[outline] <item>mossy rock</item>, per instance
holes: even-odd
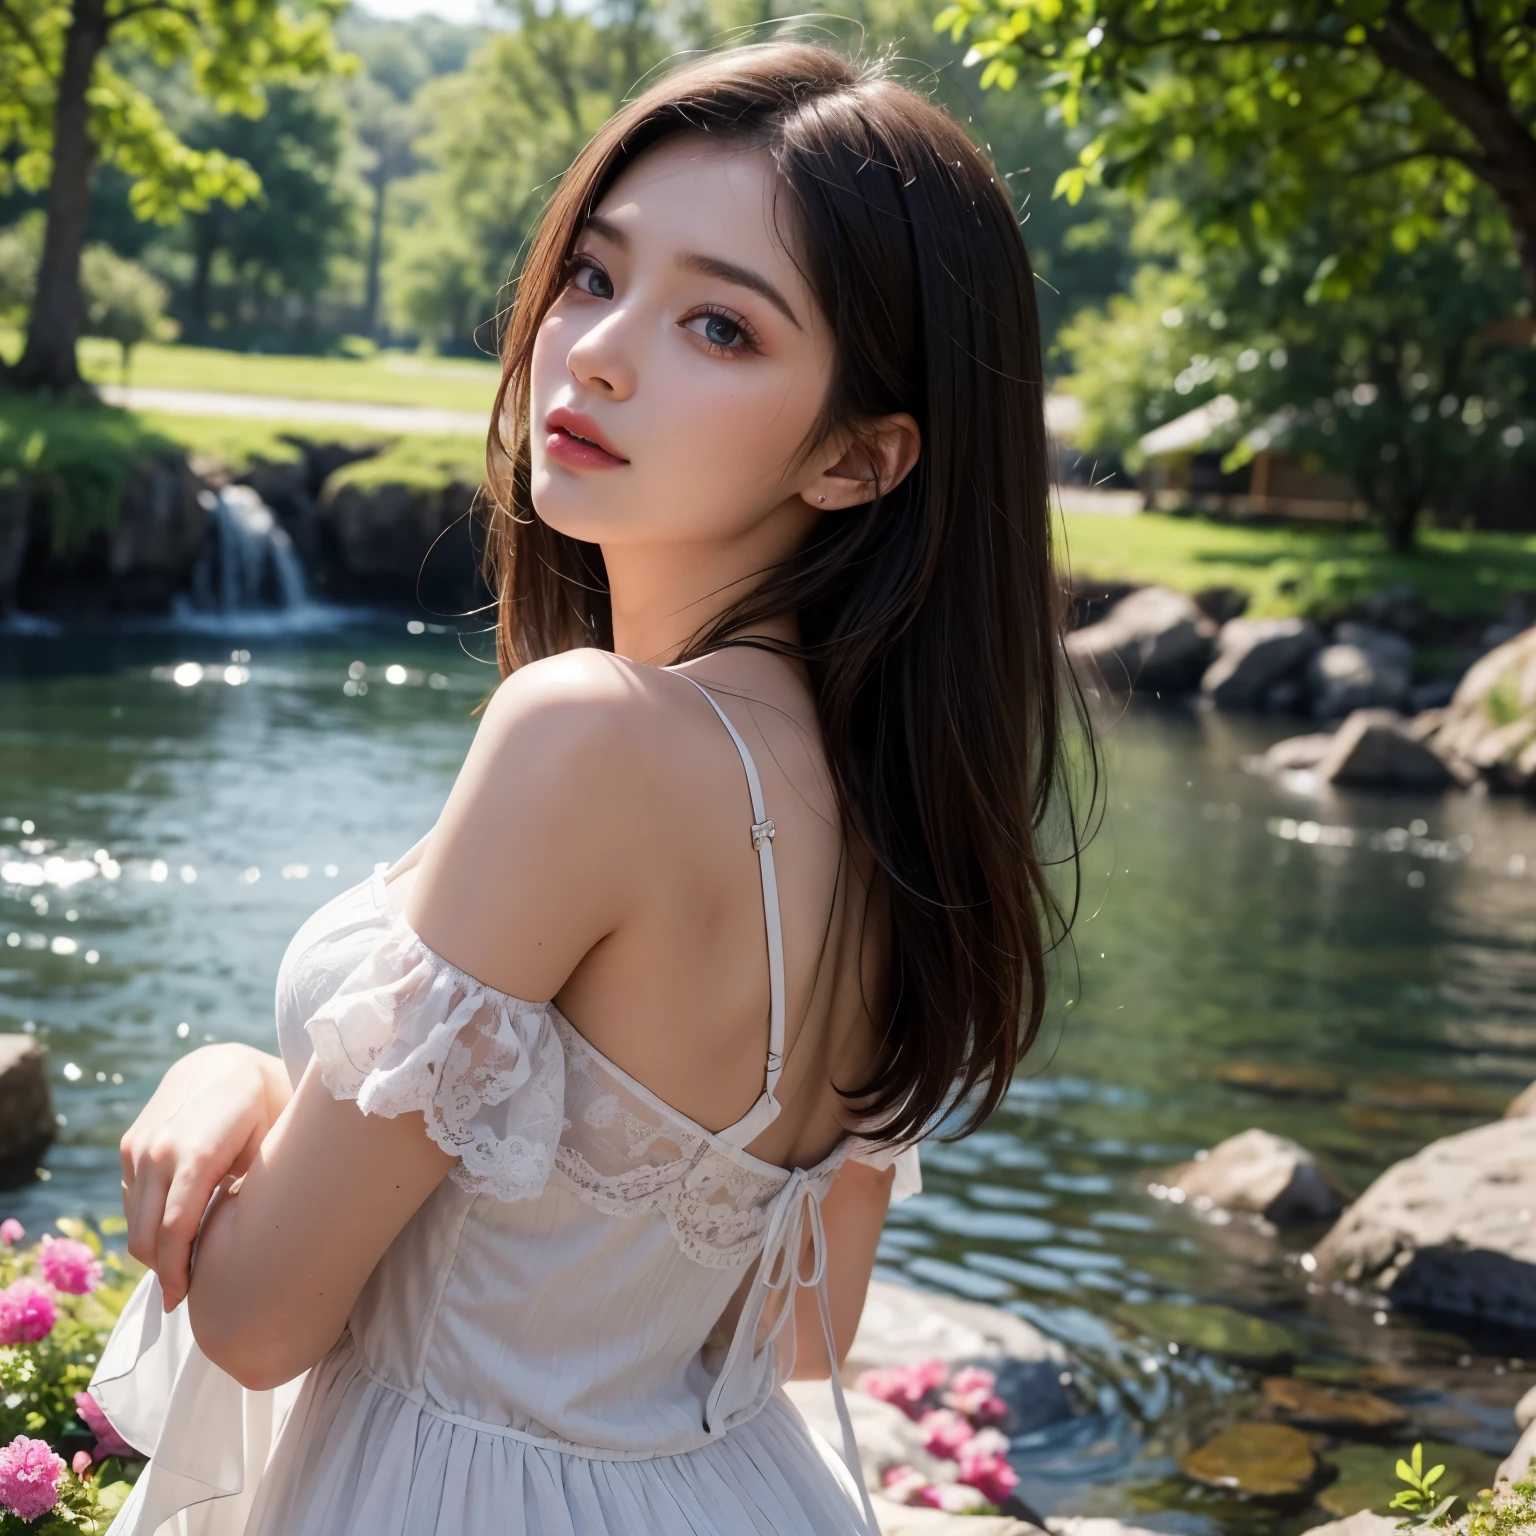
[[[1402,1449],[1352,1443],[1325,1454],[1325,1461],[1337,1475],[1318,1495],[1316,1502],[1331,1515],[1341,1519],[1366,1508],[1385,1515],[1394,1496],[1404,1486],[1395,1473],[1396,1462],[1403,1457]],[[1454,1495],[1465,1502],[1491,1483],[1498,1464],[1496,1457],[1448,1442],[1428,1441],[1424,1443],[1424,1466],[1446,1465],[1446,1472],[1435,1488],[1439,1496]]]
[[[1270,1321],[1215,1304],[1184,1304],[1168,1302],[1145,1302],[1125,1305],[1118,1309],[1118,1318],[1141,1332],[1186,1347],[1247,1362],[1261,1363],[1299,1355],[1304,1351],[1303,1341],[1291,1330]]]
[[[1287,1420],[1313,1428],[1342,1429],[1376,1433],[1398,1429],[1407,1422],[1408,1414],[1401,1406],[1373,1393],[1353,1388],[1327,1385],[1293,1377],[1271,1377],[1261,1384],[1266,1404]]]
[[[1310,1491],[1321,1474],[1316,1438],[1292,1426],[1269,1423],[1241,1423],[1228,1427],[1180,1460],[1181,1471],[1197,1482],[1243,1499],[1296,1499]]]

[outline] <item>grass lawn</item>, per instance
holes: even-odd
[[[1260,527],[1146,513],[1128,517],[1068,512],[1058,520],[1068,563],[1075,577],[1166,585],[1189,593],[1212,587],[1231,587],[1248,593],[1253,616],[1301,613],[1327,619],[1368,593],[1399,586],[1413,586],[1432,610],[1452,616],[1499,616],[1515,592],[1536,592],[1536,536],[1425,530],[1415,554],[1395,555],[1376,530],[1307,524]]]
[[[257,354],[179,345],[144,344],[134,350],[129,383],[135,386],[379,404],[405,405],[490,414],[500,370],[494,361],[430,357],[411,353],[385,352],[366,359]],[[120,384],[120,354],[117,344],[97,338],[83,338],[78,347],[79,364],[84,375],[94,383]],[[12,331],[0,337],[0,355],[12,360],[20,351],[20,337]]]

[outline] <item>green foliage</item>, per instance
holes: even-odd
[[[1283,449],[1346,478],[1406,541],[1424,508],[1455,516],[1489,483],[1536,458],[1536,352],[1519,336],[1501,336],[1501,323],[1518,301],[1520,278],[1506,249],[1472,222],[1383,257],[1378,279],[1368,290],[1337,281],[1338,253],[1347,243],[1351,211],[1320,198],[1311,223],[1283,242],[1205,243],[1185,231],[1166,200],[1152,204],[1144,217],[1140,248],[1156,258],[1136,275],[1130,293],[1077,316],[1064,335],[1077,369],[1063,387],[1085,402],[1089,447],[1125,450],[1150,428],[1222,394],[1236,404],[1224,433],[1206,446],[1228,451],[1229,469],[1265,448]]]
[[[118,167],[129,179],[131,208],[140,219],[170,222],[217,199],[240,205],[260,192],[258,179],[243,159],[220,150],[191,148],[171,127],[157,100],[136,80],[133,62],[141,60],[162,71],[183,67],[194,89],[220,112],[256,118],[264,111],[268,84],[321,75],[341,64],[330,36],[330,22],[341,0],[315,0],[297,12],[274,0],[248,0],[237,6],[222,0],[188,0],[179,4],[109,7],[105,20],[112,51],[98,55],[87,96],[88,127],[103,163]],[[46,186],[52,173],[53,114],[67,32],[75,9],[71,0],[9,0],[0,16],[0,191],[14,184],[34,191]]]
[[[1348,194],[1358,202],[1357,238],[1339,254],[1338,281],[1365,286],[1391,250],[1405,251],[1436,234],[1442,220],[1466,217],[1480,183],[1497,190],[1507,216],[1528,235],[1536,215],[1536,177],[1531,170],[1530,112],[1536,104],[1536,40],[1527,9],[1515,0],[1301,0],[1282,8],[1256,0],[955,0],[940,11],[934,26],[972,45],[967,61],[982,66],[981,84],[1009,90],[1026,73],[1084,139],[1076,165],[1062,175],[1056,191],[1074,202],[1100,181],[1148,190],[1171,170],[1198,161],[1204,179],[1188,212],[1207,235],[1275,234],[1308,224],[1320,184]]]
[[[485,446],[483,440],[466,437],[412,436],[395,439],[379,455],[344,466],[327,481],[329,488],[347,484],[369,487],[385,484],[403,484],[420,491],[433,492],[452,482],[476,486],[483,481],[485,469]]]
[[[1435,1490],[1435,1485],[1447,1471],[1443,1463],[1426,1470],[1423,1465],[1423,1446],[1417,1442],[1413,1448],[1411,1462],[1399,1459],[1396,1464],[1396,1476],[1407,1485],[1393,1497],[1389,1508],[1404,1510],[1408,1516],[1418,1516],[1399,1521],[1399,1527],[1405,1529],[1441,1525],[1455,1501],[1454,1495],[1443,1499]]]
[[[56,547],[67,550],[94,531],[113,527],[126,479],[136,465],[150,458],[178,452],[175,442],[149,429],[131,413],[92,403],[54,403],[11,394],[0,394],[0,488],[25,482],[50,503],[50,520]]]
[[[1529,1470],[1506,1489],[1484,1490],[1470,1504],[1467,1513],[1456,1525],[1460,1536],[1520,1536],[1536,1527],[1536,1474]]]
[[[74,1398],[87,1388],[96,1363],[115,1322],[143,1270],[132,1261],[104,1250],[99,1230],[77,1220],[61,1219],[57,1226],[69,1237],[85,1243],[104,1261],[104,1280],[88,1296],[55,1293],[59,1316],[48,1336],[35,1343],[0,1347],[0,1445],[9,1445],[17,1435],[43,1440],[68,1463],[78,1451],[91,1451],[96,1437],[78,1418]],[[106,1457],[81,1474],[65,1472],[55,1507],[32,1524],[0,1509],[0,1536],[102,1536],[126,1497],[142,1463]],[[23,1276],[35,1276],[36,1247],[0,1248],[0,1289]]]
[[[43,220],[41,213],[32,213],[0,232],[0,321],[13,325],[23,322],[32,302],[42,247]]]
[[[144,341],[167,333],[165,312],[168,296],[166,285],[136,262],[123,258],[103,243],[86,247],[82,254],[81,277],[84,301],[83,333],[115,341],[121,350],[121,369],[124,379],[128,376],[131,350]]]
[[[1373,593],[1404,585],[1419,591],[1429,609],[1450,616],[1491,620],[1502,614],[1514,593],[1536,589],[1536,536],[1469,533],[1436,528],[1425,529],[1414,552],[1397,552],[1378,529],[1311,524],[1265,526],[1148,513],[1130,517],[1065,513],[1059,523],[1066,565],[1080,578],[1166,585],[1187,592],[1225,586],[1246,594],[1251,616],[1307,615],[1326,622]]]

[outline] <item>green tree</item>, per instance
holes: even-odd
[[[1157,257],[1140,269],[1129,293],[1080,314],[1064,333],[1078,370],[1063,386],[1084,402],[1087,446],[1124,450],[1150,428],[1221,395],[1234,404],[1217,446],[1226,448],[1229,469],[1267,448],[1285,449],[1349,478],[1386,527],[1395,549],[1409,549],[1422,513],[1456,514],[1502,474],[1536,460],[1536,351],[1511,344],[1508,316],[1520,293],[1520,274],[1506,244],[1470,219],[1407,251],[1387,250],[1377,281],[1365,292],[1336,279],[1335,253],[1349,243],[1349,209],[1323,206],[1306,228],[1263,249],[1214,246],[1193,237],[1169,202],[1150,207],[1139,232],[1142,250]]]
[[[19,387],[60,391],[79,385],[75,348],[81,313],[80,264],[91,185],[99,164],[108,160],[130,176],[133,208],[139,217],[168,221],[217,199],[240,203],[258,191],[257,177],[243,161],[217,151],[193,150],[173,132],[152,97],[117,62],[122,57],[146,57],[161,69],[184,64],[195,86],[221,112],[258,117],[264,108],[267,83],[326,74],[338,64],[329,24],[341,0],[311,0],[301,16],[275,0],[5,0],[0,7],[0,168],[28,189],[47,187],[45,236],[24,353],[9,377]]]
[[[1148,189],[1169,166],[1197,163],[1205,174],[1193,215],[1208,232],[1304,227],[1323,182],[1363,201],[1371,217],[1352,220],[1352,246],[1338,253],[1337,281],[1365,285],[1390,252],[1433,237],[1443,220],[1464,218],[1481,188],[1492,194],[1514,241],[1527,299],[1536,298],[1536,21],[1524,0],[1292,0],[1281,6],[1254,0],[950,0],[934,25],[972,43],[968,59],[982,66],[981,83],[1008,88],[1027,70],[1068,124],[1086,132],[1078,163],[1063,176],[1058,189],[1073,199],[1100,178]]]
[[[217,201],[186,219],[193,268],[183,311],[189,336],[203,342],[216,330],[227,335],[266,326],[271,301],[293,297],[310,301],[325,287],[333,256],[355,244],[357,217],[355,188],[342,173],[348,145],[348,115],[336,89],[323,86],[277,85],[269,90],[267,110],[254,122],[213,112],[199,98],[194,115],[180,125],[182,138],[205,152],[241,157],[259,179],[259,192],[236,207]]]
[[[125,384],[129,377],[132,349],[141,342],[175,331],[165,317],[168,294],[166,285],[136,262],[124,258],[104,244],[87,245],[82,254],[81,277],[84,300],[83,333],[116,341],[121,349],[121,375]]]

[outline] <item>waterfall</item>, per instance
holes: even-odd
[[[306,604],[308,596],[303,569],[288,533],[278,524],[270,508],[251,487],[231,484],[216,492],[205,489],[200,498],[209,515],[209,533],[192,575],[191,607],[199,612],[226,615],[256,611],[292,611]]]

